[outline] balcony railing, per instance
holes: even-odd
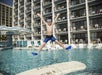
[[[19,22],[24,22],[24,19],[20,19]]]
[[[35,31],[34,36],[41,36],[41,32],[39,31],[40,32],[36,32]]]
[[[94,15],[99,14],[97,15],[102,14],[102,9],[98,9],[100,10],[90,11],[89,12],[90,15]]]
[[[58,28],[56,29],[55,30],[56,34],[67,34],[68,33],[67,28],[63,28],[63,29]]]
[[[79,26],[81,27],[71,27],[71,32],[79,32],[82,31],[80,32],[85,31],[88,29],[83,26]]]
[[[26,5],[26,7],[31,6],[31,2],[27,2]]]
[[[75,38],[72,38],[71,43],[74,44],[78,44],[83,43],[81,44],[87,43],[87,40],[86,40],[81,37],[80,36],[80,40],[79,38],[75,36]],[[76,38],[78,39],[75,39]]]
[[[90,30],[97,30],[101,29],[102,31],[102,25],[100,24],[96,24],[92,25],[91,23],[90,28]]]
[[[47,0],[44,2],[43,3],[44,6],[52,4],[51,1]]]
[[[36,6],[35,5],[34,10],[40,9],[40,6]]]
[[[41,24],[42,23],[34,23],[34,27],[39,27]]]
[[[24,1],[20,1],[20,5],[24,5]]]
[[[55,4],[60,4],[66,2],[66,0],[55,0]]]
[[[67,21],[67,17],[65,16],[61,17],[59,17],[57,21],[58,22],[56,23],[61,22]]]
[[[40,2],[40,0],[32,0],[35,2]]]
[[[15,2],[14,5],[17,5],[18,3],[19,2]]]
[[[66,8],[66,6],[61,6],[56,8],[55,7],[55,12],[58,11],[65,10]]]
[[[75,1],[70,1],[71,6],[73,6],[84,3],[86,1],[84,0],[73,0]]]

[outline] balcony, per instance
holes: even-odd
[[[24,5],[24,1],[22,1],[24,0],[20,1],[20,5]]]
[[[24,19],[20,19],[19,21],[20,23],[24,22]]]
[[[19,13],[19,16],[22,17],[24,16],[24,13]]]
[[[87,42],[87,40],[81,38],[79,39],[73,39],[72,37],[71,43],[74,44],[86,44]]]
[[[55,31],[57,35],[60,34],[61,35],[68,34],[67,28],[62,28],[64,29],[58,28],[56,29],[55,30]]]
[[[90,28],[90,30],[93,31],[102,31],[102,24],[94,24],[92,25],[91,23]]]
[[[40,0],[33,0],[34,3],[40,3]]]
[[[66,2],[66,0],[55,0],[55,2],[54,0],[55,4],[60,4]]]
[[[71,43],[76,44],[83,43],[87,43],[88,42],[87,39],[87,33],[82,33],[74,34],[73,32],[72,36],[71,40],[72,38]]]
[[[21,15],[23,13],[24,15],[24,10],[21,10],[20,13]]]
[[[102,17],[99,15],[102,15],[102,9],[97,8],[97,9],[92,11],[91,9],[89,12],[90,17]]]
[[[52,13],[52,9],[50,8],[48,8],[44,10],[44,15],[51,15]]]
[[[24,27],[24,24],[20,24],[20,27]]]
[[[14,23],[15,25],[19,23],[17,22],[16,20]]]
[[[40,4],[39,6],[35,6],[34,8],[34,12],[36,10],[40,10]]]
[[[16,5],[15,4],[14,9],[18,9],[18,5]]]
[[[44,7],[49,6],[51,6],[52,3],[51,0],[45,0],[43,3],[43,5]]]
[[[14,9],[14,12],[17,13],[18,11],[18,9]],[[8,12],[7,11],[7,13],[8,13]]]
[[[93,44],[102,43],[102,31],[97,31],[99,32],[91,32],[91,36],[90,34],[91,38],[91,41]],[[97,37],[96,38],[96,36],[97,36]]]
[[[66,13],[62,14],[61,17],[60,15],[56,23],[63,23],[67,22],[67,16],[64,14]]]
[[[40,32],[36,31],[35,30],[34,36],[41,36],[41,32],[39,31]]]
[[[33,17],[35,18],[33,19],[40,20],[40,19],[37,15],[36,13]]]
[[[55,12],[66,11],[67,11],[66,5],[61,5],[63,6],[56,6],[55,11]]]
[[[71,27],[71,32],[74,33],[86,33],[87,29],[86,27],[82,25],[83,26],[77,27],[73,26],[75,27]]]
[[[25,9],[27,10],[25,11],[27,15],[28,14],[31,13],[31,8],[30,7]]]
[[[26,22],[32,23],[31,22],[31,17],[27,17],[25,18]]]
[[[52,16],[52,12],[48,12],[44,13],[44,15],[45,17]]]
[[[26,35],[26,39],[27,39],[31,40],[31,36],[32,35],[28,34]]]
[[[27,3],[31,2],[31,0],[26,0]]]
[[[14,4],[15,6],[18,5],[18,2],[15,2]]]
[[[93,5],[99,3],[101,3],[102,1],[100,0],[88,0],[89,5]]]
[[[28,25],[27,23],[26,28],[31,30],[31,25]]]
[[[73,7],[79,6],[85,4],[85,0],[71,0],[70,2],[70,6]]]
[[[35,23],[33,24],[34,28],[40,28],[41,24],[42,23]]]
[[[24,9],[24,5],[20,5],[22,6],[19,6],[20,10]]]
[[[27,2],[26,5],[26,7],[31,7],[31,2]]]
[[[89,2],[92,1],[97,1],[95,0],[88,0]]]
[[[71,18],[71,20],[75,20],[82,19],[86,17],[86,14],[85,9],[81,9],[79,10],[75,10],[71,12],[70,20]]]

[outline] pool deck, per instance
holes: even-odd
[[[100,44],[89,44],[91,45],[83,44],[71,44],[72,48],[90,48],[88,49],[93,48],[102,49],[102,43],[98,43]],[[50,50],[63,49],[63,48],[58,45],[53,46],[55,47],[51,46],[46,46],[41,50]],[[15,47],[13,48],[19,50],[24,49],[32,49],[30,50],[34,49],[38,50],[39,46],[32,46],[28,47]],[[66,48],[68,45],[68,44],[64,44]]]
[[[1,72],[0,75],[3,75]]]
[[[20,73],[16,74],[17,75],[62,75],[74,72],[84,70],[86,67],[87,66],[83,63],[76,61],[69,61],[71,62],[67,62],[59,63],[55,64],[42,67],[37,68],[30,70]]]

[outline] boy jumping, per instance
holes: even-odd
[[[67,50],[71,49],[71,46],[68,46],[66,49],[64,46],[63,44],[56,40],[56,39],[53,35],[53,26],[55,22],[56,24],[57,18],[58,18],[60,14],[58,13],[56,17],[55,18],[53,23],[52,24],[51,19],[48,19],[47,22],[45,21],[43,17],[39,14],[37,14],[41,19],[44,24],[46,25],[47,33],[46,37],[43,42],[43,44],[39,47],[38,52],[32,52],[33,55],[38,55],[38,54],[46,44],[50,39],[53,43],[54,42],[59,45],[65,50],[65,49]]]

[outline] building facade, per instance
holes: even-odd
[[[4,1],[0,0],[0,26],[5,26],[12,27],[12,6],[10,6],[10,5],[5,3]],[[12,40],[12,36],[8,35],[9,34],[4,31],[0,31],[0,47],[5,47],[10,46],[10,43],[7,42],[10,41],[12,42],[13,41],[9,39],[11,38]],[[8,44],[7,45],[7,43],[8,43]]]
[[[81,43],[85,44],[96,43],[102,42],[102,1],[100,0],[14,0],[13,5],[13,26],[17,26],[26,28],[31,30],[35,33],[27,35],[15,36],[13,38],[13,43],[14,41],[17,45],[18,46],[27,46],[27,43],[33,45],[41,44],[39,43],[42,41],[46,34],[46,30],[45,26],[37,15],[37,13],[40,13],[45,19],[51,18],[53,22],[55,17],[57,13],[60,13],[60,15],[57,22],[55,23],[53,31],[54,31],[53,35],[61,42],[65,44],[77,44]]]

